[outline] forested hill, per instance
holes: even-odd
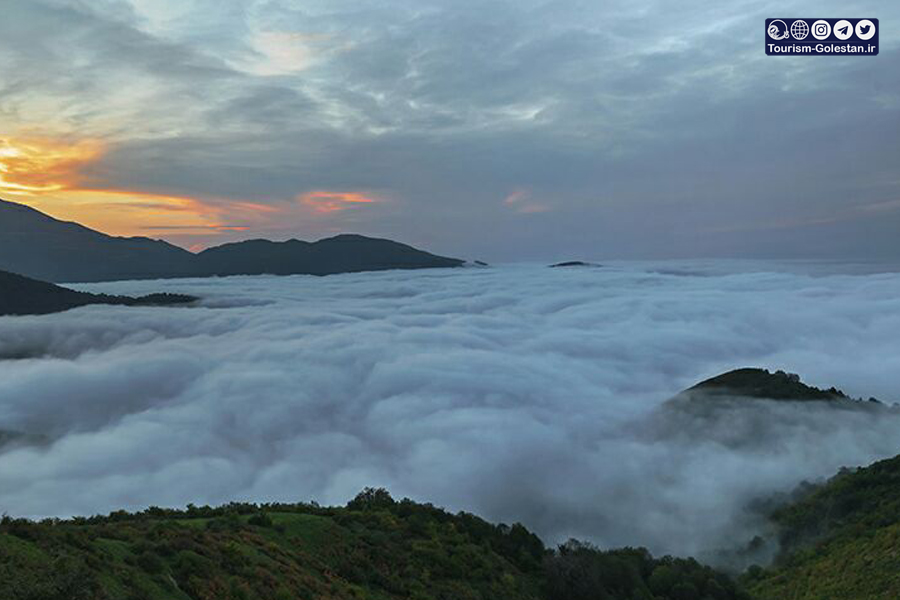
[[[779,370],[773,372],[759,368],[740,368],[716,376],[701,382],[683,391],[669,400],[669,404],[683,405],[694,404],[713,404],[743,399],[761,400],[785,402],[801,402],[828,403],[834,406],[846,408],[881,409],[888,407],[872,396],[866,400],[849,396],[841,390],[834,387],[822,389],[804,383],[798,375]]]
[[[900,455],[860,469],[846,469],[821,486],[806,486],[799,499],[775,510],[772,515],[783,553],[769,570],[754,569],[746,577],[748,585],[762,598],[789,598],[793,600],[817,600],[825,598],[832,600],[894,600],[900,597]]]
[[[699,383],[685,391],[684,394],[709,396],[713,397],[717,395],[777,400],[802,401],[821,401],[850,400],[848,396],[841,391],[833,387],[827,390],[820,389],[803,383],[798,375],[781,371],[770,372],[764,369],[754,368],[743,368],[727,372]]]
[[[627,549],[605,552],[573,542],[555,551],[546,550],[541,540],[520,525],[494,525],[468,513],[451,514],[435,507],[406,500],[396,502],[384,490],[366,490],[345,507],[325,508],[308,504],[276,505],[234,504],[218,508],[194,508],[178,511],[151,508],[139,514],[114,513],[109,516],[37,523],[6,518],[0,524],[0,598],[7,600],[255,600],[324,599],[507,600],[630,600],[747,599],[729,578],[689,559],[654,559],[643,549]]]

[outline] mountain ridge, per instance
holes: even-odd
[[[26,205],[0,200],[0,269],[43,281],[77,283],[120,280],[267,274],[280,275],[304,274],[319,275],[391,269],[446,268],[462,266],[463,260],[436,255],[399,242],[353,234],[340,234],[313,242],[291,239],[282,242],[260,239],[232,242],[210,248],[196,254],[167,242],[144,237],[115,237],[93,230],[78,223],[59,220]]]

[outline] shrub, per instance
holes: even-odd
[[[261,512],[256,514],[255,514],[249,518],[248,523],[253,526],[270,528],[274,526],[272,519],[267,513]]]
[[[161,558],[151,551],[146,550],[138,556],[136,563],[139,567],[146,572],[153,574],[161,573],[164,569],[165,565]]]

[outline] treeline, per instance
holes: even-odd
[[[571,540],[553,552],[549,552],[544,562],[545,591],[547,600],[713,600],[750,599],[750,595],[741,590],[730,577],[692,559],[675,558],[668,556],[656,560],[645,548],[627,548],[603,551],[589,544]]]

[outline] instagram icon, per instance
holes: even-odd
[[[821,19],[813,23],[811,30],[812,35],[818,40],[826,40],[831,34],[831,26],[829,22]]]

